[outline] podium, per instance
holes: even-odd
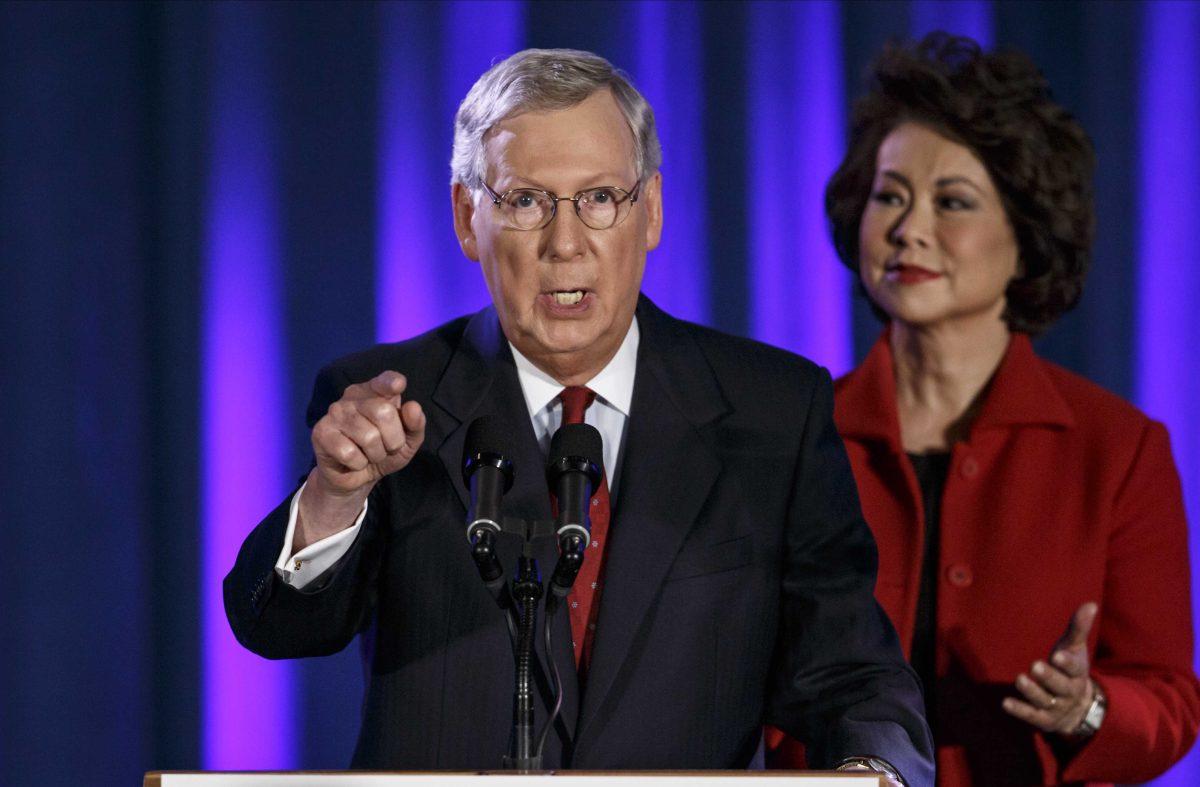
[[[145,773],[143,787],[418,787],[518,787],[537,781],[548,787],[791,787],[886,787],[885,777],[873,773],[849,772],[705,770],[701,771],[548,771],[529,773],[510,771],[464,772],[266,771],[256,772],[199,772],[157,771]],[[490,778],[492,785],[482,785]]]

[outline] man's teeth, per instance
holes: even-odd
[[[583,291],[557,291],[553,293],[557,304],[564,305],[573,305],[579,303],[582,299],[584,295]]]

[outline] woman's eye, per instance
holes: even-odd
[[[939,199],[939,206],[947,210],[953,211],[966,210],[974,207],[971,203],[961,198],[950,196],[946,196]]]
[[[903,200],[901,196],[895,192],[886,191],[877,191],[872,194],[872,200],[884,205],[895,206],[903,205]]]

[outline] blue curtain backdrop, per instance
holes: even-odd
[[[598,51],[629,71],[656,107],[665,154],[666,231],[648,266],[645,290],[673,313],[807,353],[841,374],[859,360],[879,329],[830,251],[820,212],[820,191],[843,149],[849,101],[860,89],[864,66],[886,40],[943,28],[1030,53],[1098,146],[1098,234],[1093,268],[1082,305],[1038,342],[1041,352],[1135,402],[1168,424],[1184,481],[1196,555],[1200,535],[1200,368],[1188,350],[1200,334],[1200,216],[1188,199],[1200,180],[1200,4],[1185,2],[948,2],[900,0],[783,3],[457,1],[442,3],[0,3],[0,410],[6,459],[0,478],[0,785],[133,783],[148,769],[343,768],[357,730],[361,675],[356,648],[327,659],[272,664],[238,649],[225,625],[217,585],[243,535],[306,470],[309,441],[301,418],[314,373],[324,361],[374,342],[406,337],[487,302],[479,271],[461,256],[451,230],[447,166],[453,110],[475,77],[493,61],[528,45]],[[1159,783],[1200,783],[1200,760],[1192,756]],[[791,308],[801,291],[813,311]]]

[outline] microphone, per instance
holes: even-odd
[[[552,437],[546,480],[558,499],[558,512],[555,523],[559,544],[560,556],[551,579],[551,590],[561,598],[569,592],[582,565],[585,550],[590,540],[589,502],[600,484],[603,473],[603,442],[599,431],[587,424],[569,424],[561,427]]]
[[[472,557],[485,583],[490,583],[504,574],[495,550],[495,539],[501,530],[501,505],[503,496],[513,485],[513,463],[504,455],[502,446],[507,443],[507,434],[497,419],[490,416],[481,416],[472,422],[468,429],[464,445],[462,468],[463,480],[470,492],[471,506],[468,514],[467,537],[472,546]]]

